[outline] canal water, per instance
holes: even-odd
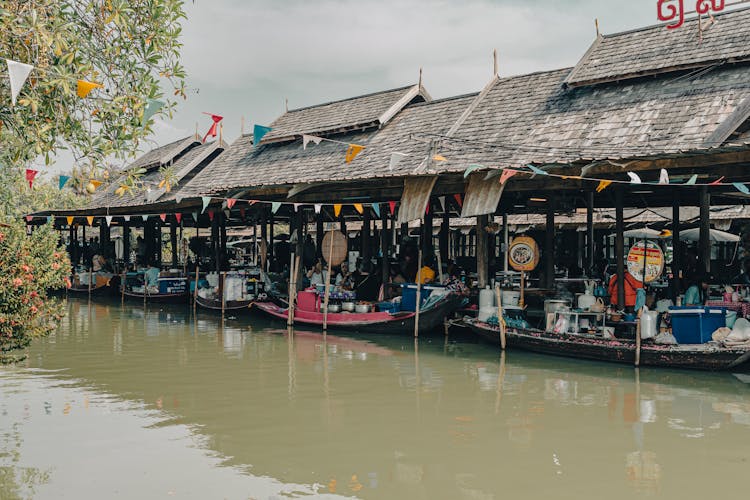
[[[651,498],[704,499],[745,494],[750,466],[750,386],[742,376],[631,368],[510,352],[502,358],[499,349],[466,337],[437,335],[418,340],[384,334],[364,336],[298,331],[291,335],[277,325],[255,317],[229,318],[222,329],[219,317],[199,311],[195,322],[187,308],[70,301],[68,315],[55,335],[33,344],[24,366],[0,368],[0,499],[277,499],[298,497],[388,499],[499,499],[503,498],[610,499]]]

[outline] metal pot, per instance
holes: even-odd
[[[371,306],[368,304],[357,304],[355,307],[355,312],[361,314],[370,312]]]
[[[331,313],[340,313],[341,311],[341,305],[339,304],[329,304],[328,307],[328,312]],[[324,306],[321,306],[320,311],[322,313],[326,312]]]
[[[341,307],[342,311],[350,312],[354,312],[355,310],[356,304],[353,302],[342,302]]]

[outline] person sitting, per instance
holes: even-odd
[[[357,299],[365,301],[373,301],[378,300],[380,289],[380,282],[378,274],[373,271],[372,263],[369,261],[362,261],[355,278],[355,290]]]
[[[156,267],[154,263],[150,263],[149,267],[148,267],[144,273],[145,285],[148,288],[158,288],[158,281],[160,273],[160,268]]]
[[[431,283],[435,281],[436,274],[434,269],[435,265],[431,258],[430,260],[427,260],[423,267],[418,271],[416,279],[417,283],[426,284]]]
[[[622,307],[628,307],[633,308],[636,304],[637,294],[637,290],[643,287],[642,283],[635,278],[626,271],[624,275],[625,279],[624,291],[625,293],[625,303]],[[617,273],[610,278],[608,292],[610,296],[610,303],[617,308],[619,300],[618,297],[619,290]]]
[[[704,274],[699,277],[692,280],[692,285],[686,290],[683,306],[704,306],[708,298],[708,291],[712,278],[709,274]]]
[[[470,291],[466,285],[461,280],[462,269],[460,267],[453,265],[449,265],[449,271],[448,276],[443,284],[445,285],[447,290],[461,296],[470,296]]]
[[[325,285],[326,282],[327,271],[323,270],[322,262],[319,259],[312,268],[307,272],[307,277],[310,281],[310,286]]]
[[[352,290],[354,285],[353,277],[351,272],[349,270],[349,265],[346,261],[341,264],[339,273],[336,275],[335,285],[340,287],[346,290]]]

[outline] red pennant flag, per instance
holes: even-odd
[[[162,222],[166,222],[167,214],[165,213],[161,213],[159,216],[162,221]]]
[[[207,133],[203,138],[202,142],[206,143],[206,140],[209,136],[213,137],[217,137],[217,131],[218,123],[223,120],[223,116],[215,115],[208,113],[203,113],[210,116],[213,122],[210,128]]]
[[[175,217],[178,224],[181,223],[182,217],[182,213],[175,213]]]
[[[26,221],[29,223],[31,223],[33,219],[33,216],[31,215],[27,215],[26,217]]]
[[[31,169],[26,169],[25,174],[25,175],[26,180],[29,184],[30,189],[33,188],[33,182],[35,178],[38,173],[38,171]]]
[[[517,171],[508,169],[504,169],[502,173],[499,181],[501,185],[504,185],[507,181],[508,180],[517,174]]]
[[[209,220],[212,221],[214,220],[214,216],[215,214],[213,210],[209,210],[208,212]]]
[[[460,194],[455,194],[454,197],[459,207],[461,207],[463,206],[462,195]]]
[[[243,220],[245,219],[246,213],[246,212],[244,207],[240,207],[240,215]]]
[[[430,204],[429,199],[426,205],[425,214],[429,215],[430,211]]]
[[[389,203],[390,213],[393,215],[395,215],[396,207],[396,202],[394,201],[390,201]]]
[[[229,198],[231,199],[227,199],[227,208],[231,210],[236,203],[238,201],[235,199],[233,199]]]
[[[717,179],[717,180],[710,183],[710,185],[720,185],[725,178],[723,175],[721,178]]]

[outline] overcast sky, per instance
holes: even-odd
[[[291,109],[415,83],[421,66],[424,72],[423,83],[433,97],[438,98],[479,91],[492,77],[492,49],[498,48],[501,74],[505,76],[573,66],[595,39],[594,19],[598,17],[602,33],[611,33],[656,23],[656,0],[322,0],[186,0],[183,61],[192,91],[173,120],[155,124],[154,144],[162,144],[192,133],[197,124],[202,135],[211,123],[203,111],[225,116],[224,139],[231,143],[240,133],[241,116],[245,116],[248,132],[254,123],[267,124],[283,113],[286,98]],[[66,170],[70,165],[60,164],[56,167]]]

